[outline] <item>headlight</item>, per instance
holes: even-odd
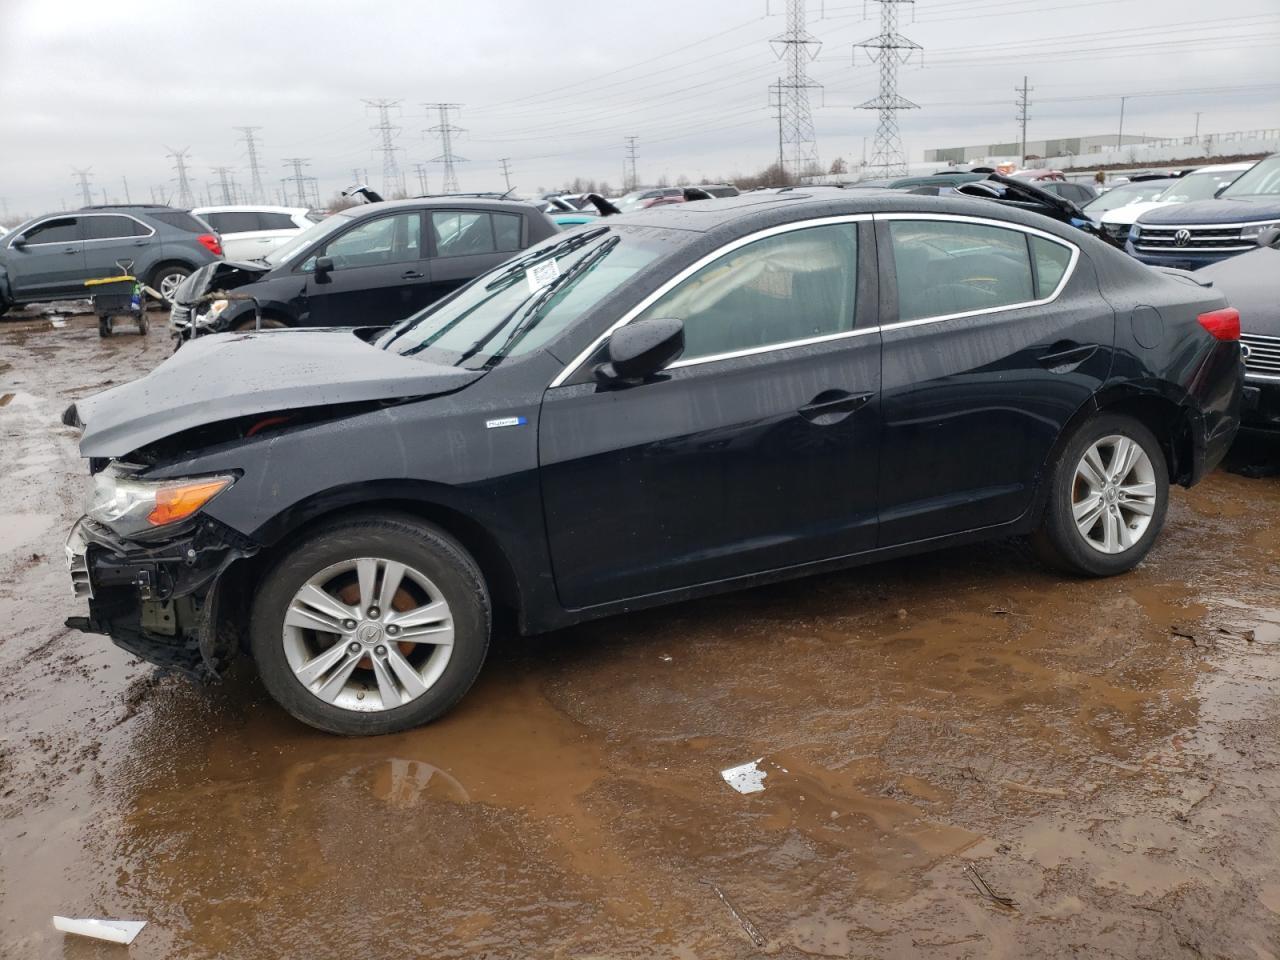
[[[94,485],[86,512],[89,517],[105,525],[121,536],[139,535],[189,518],[234,482],[235,476],[221,475],[162,481],[138,480],[118,473],[109,468],[94,476]]]
[[[1241,239],[1252,239],[1256,240],[1263,231],[1271,227],[1280,226],[1280,221],[1269,221],[1252,224],[1249,224],[1241,228],[1240,234]]]
[[[198,314],[195,319],[196,325],[205,325],[213,322],[228,308],[230,301],[227,299],[218,299],[209,303],[208,308],[203,312]]]

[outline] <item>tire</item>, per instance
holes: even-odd
[[[237,322],[229,329],[234,332],[251,332],[257,330],[257,326],[253,315]],[[280,329],[285,329],[290,326],[283,321],[272,317],[264,316],[261,321],[261,330]]]
[[[281,556],[267,573],[252,606],[249,643],[267,692],[291,715],[316,729],[347,736],[374,735],[403,731],[434,720],[452,708],[474,683],[486,657],[491,629],[491,606],[483,575],[466,550],[445,533],[413,518],[399,515],[372,515],[345,519],[320,528]],[[391,565],[405,566],[389,611],[369,608],[365,601],[377,602]],[[452,646],[434,643],[448,635],[446,620],[452,626]],[[334,625],[334,630],[309,629],[299,623]],[[417,676],[423,690],[412,688],[405,677]],[[388,707],[388,685],[398,704]],[[324,592],[315,606],[313,587]],[[393,623],[396,617],[404,618],[402,628]],[[349,610],[351,620],[337,620]]]
[[[1038,554],[1048,565],[1072,574],[1096,577],[1112,576],[1130,570],[1147,555],[1164,524],[1168,505],[1169,475],[1164,453],[1154,434],[1139,421],[1126,415],[1104,413],[1086,422],[1070,440],[1048,473],[1049,490],[1044,519],[1032,539]],[[1131,465],[1117,484],[1112,480],[1117,467],[1114,460],[1128,442],[1140,452],[1130,455]]]
[[[173,289],[193,272],[190,268],[176,264],[167,264],[158,268],[153,272],[148,284],[152,289],[164,295],[171,295]],[[168,284],[172,289],[167,292],[165,288]]]

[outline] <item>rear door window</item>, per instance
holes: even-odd
[[[131,217],[116,215],[87,216],[83,220],[84,239],[90,240],[119,239],[146,236],[151,232],[147,227]]]
[[[24,238],[28,244],[52,243],[64,243],[82,240],[81,226],[77,217],[62,217],[45,221],[30,229],[24,234]]]
[[[656,301],[637,318],[677,318],[683,321],[686,347],[681,360],[695,359],[759,349],[853,330],[857,252],[856,224],[847,223],[799,229],[754,241],[708,264]]]
[[[494,226],[489,213],[469,211],[436,211],[431,213],[431,222],[435,237],[438,257],[448,257],[492,253],[498,249],[495,244]]]
[[[897,278],[900,322],[1013,305],[1036,300],[1026,233],[975,223],[921,220],[893,220],[889,225]]]
[[[496,250],[500,252],[511,252],[521,249],[521,231],[523,218],[516,214],[491,214]]]

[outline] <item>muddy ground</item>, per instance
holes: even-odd
[[[67,631],[61,621],[75,612],[60,547],[87,485],[74,434],[57,419],[67,401],[144,373],[169,351],[161,330],[100,341],[88,317],[54,330],[47,320],[0,323],[0,461],[6,469],[0,512],[0,957],[119,957],[124,949],[55,934],[51,914],[150,920],[128,954],[136,958],[541,957],[1277,958],[1280,942],[1280,478],[1218,472],[1196,490],[1175,492],[1165,536],[1139,571],[1118,579],[1084,583],[1044,572],[1017,543],[957,550],[609,620],[534,639],[499,641],[475,690],[442,722],[401,736],[346,741],[306,729],[273,706],[246,663],[225,683],[205,690],[156,673],[100,638]],[[716,772],[761,757],[764,792],[740,796]],[[1264,444],[1236,456],[1242,464],[1280,455]]]

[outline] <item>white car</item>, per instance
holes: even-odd
[[[1132,225],[1140,215],[1154,208],[1171,204],[1180,204],[1199,200],[1212,199],[1221,188],[1230,184],[1245,171],[1252,167],[1253,163],[1233,163],[1201,167],[1172,182],[1163,192],[1149,201],[1133,203],[1107,211],[1102,217],[1102,228],[1107,235],[1118,239],[1122,243]]]
[[[191,212],[209,225],[220,236],[225,260],[257,260],[320,220],[303,207],[226,205],[194,208]]]

